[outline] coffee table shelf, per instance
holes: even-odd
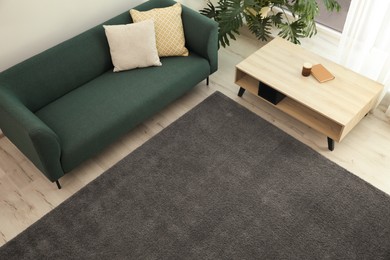
[[[330,119],[315,112],[309,108],[303,105],[298,102],[287,96],[284,99],[275,105],[265,99],[259,97],[277,108],[287,114],[304,123],[314,129],[322,133],[336,141],[340,141],[340,134],[343,126],[339,124]],[[258,91],[259,81],[256,79],[237,70],[236,84],[254,95],[258,95]],[[240,74],[243,77],[239,78]]]
[[[235,82],[240,88],[238,95],[242,96],[246,91],[259,97],[285,113],[327,136],[329,150],[333,150],[335,141],[340,142],[346,135],[375,105],[378,97],[383,89],[383,85],[368,79],[343,67],[310,52],[281,38],[276,38],[236,66]],[[312,77],[305,78],[299,74],[304,61],[308,61],[314,64],[319,63],[323,64],[335,74],[335,79],[325,83],[319,83]],[[269,100],[260,94],[259,85],[272,93],[279,95],[279,99]]]

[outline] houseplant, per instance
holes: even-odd
[[[265,41],[269,39],[273,28],[279,30],[278,35],[294,43],[299,44],[299,38],[311,37],[317,33],[316,25],[314,20],[319,12],[318,5],[316,0],[220,0],[215,4],[208,0],[207,6],[199,12],[219,23],[219,43],[224,47],[229,44],[229,39],[236,40],[235,35],[239,33],[239,29],[246,23],[250,31],[259,39]],[[340,11],[340,4],[335,0],[322,0],[328,11]]]

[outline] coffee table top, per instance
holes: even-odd
[[[236,67],[256,79],[263,82],[307,107],[326,117],[330,118],[341,125],[347,125],[356,118],[356,115],[362,111],[366,111],[368,106],[372,107],[383,89],[383,85],[309,51],[298,45],[293,44],[281,38],[277,37],[269,43],[240,63]],[[303,77],[301,74],[302,67],[304,62],[309,62],[313,64],[321,64],[335,76],[335,79],[320,84],[313,76]]]

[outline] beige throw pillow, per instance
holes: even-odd
[[[185,45],[185,40],[183,26],[181,16],[182,9],[181,4],[177,3],[172,6],[164,8],[157,8],[147,11],[141,12],[133,9],[129,11],[132,18],[135,23],[149,19],[153,19],[154,20],[156,36],[156,41],[159,57],[170,56],[188,56],[188,51]]]
[[[122,25],[103,25],[109,45],[112,62],[114,66],[114,72],[118,72],[120,71],[151,66],[160,66],[162,65],[159,58],[156,46],[154,24],[152,20],[146,20],[141,23],[137,23]]]

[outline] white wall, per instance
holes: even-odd
[[[112,1],[104,0],[0,0],[0,72],[34,55],[78,34],[123,12],[145,1],[146,0],[116,0]]]
[[[24,60],[49,48],[80,33],[121,13],[126,11],[139,4],[148,0],[115,0],[111,1],[107,0],[0,0],[0,72]],[[178,0],[176,1],[196,10],[202,9],[206,4],[207,0]]]

